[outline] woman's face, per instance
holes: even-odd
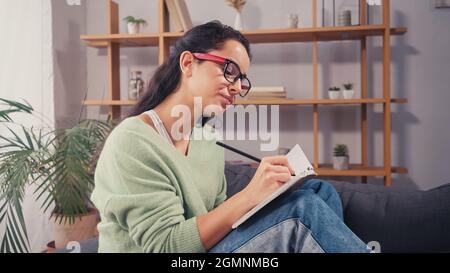
[[[184,71],[185,79],[186,89],[191,97],[202,97],[202,110],[205,111],[205,107],[216,112],[223,112],[233,103],[241,90],[241,81],[239,80],[234,83],[230,83],[224,76],[224,65],[217,62],[207,60],[199,61],[192,54],[196,52],[184,52],[181,57],[181,66]],[[233,61],[238,65],[241,73],[247,75],[250,64],[250,60],[247,52],[245,48],[241,43],[234,40],[227,40],[221,50],[214,50],[207,53],[209,54],[225,58]]]

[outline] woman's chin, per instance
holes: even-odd
[[[223,113],[230,105],[228,105],[220,102],[215,104],[210,104],[204,109],[204,113],[209,114],[213,112],[219,114]]]
[[[233,105],[229,103],[225,103],[221,102],[222,103],[219,103],[218,107],[220,107],[222,111],[225,111],[229,109],[229,108]]]

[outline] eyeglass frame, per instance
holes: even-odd
[[[219,56],[207,53],[193,53],[194,57],[200,60],[206,60],[211,61],[224,65],[223,70],[223,75],[224,77],[228,82],[233,84],[237,82],[237,80],[242,80],[242,78],[244,78],[248,81],[249,85],[249,87],[245,94],[246,95],[241,95],[241,92],[239,92],[239,96],[243,97],[247,96],[252,86],[251,83],[246,74],[241,73],[241,70],[238,64],[232,60]],[[226,73],[228,66],[230,63],[235,65],[238,69],[239,70],[239,74],[235,77],[233,81],[231,81],[227,78]]]

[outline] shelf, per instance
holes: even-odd
[[[382,104],[386,102],[386,100],[381,98],[367,98],[365,99],[339,99],[335,100],[329,99],[256,99],[240,100],[236,100],[234,104],[237,105],[338,105],[361,104]],[[407,103],[407,99],[399,98],[393,98],[390,103]]]
[[[315,169],[319,176],[357,176],[355,177],[364,176],[385,176],[386,173],[383,167],[372,167],[368,166],[364,167],[360,164],[351,164],[349,170],[337,170],[333,168],[331,164],[319,164],[319,168]],[[391,167],[392,173],[404,174],[409,172],[406,168],[402,167]],[[235,164],[240,164],[249,165],[254,168],[258,167],[259,163],[253,163],[244,162]]]
[[[138,101],[130,100],[87,100],[83,102],[83,105],[90,106],[132,106],[136,104],[137,102]]]
[[[385,103],[386,99],[352,99],[348,100],[342,99],[337,100],[325,99],[262,99],[251,99],[247,100],[236,100],[234,105],[335,105],[368,104],[381,104]],[[84,105],[93,106],[130,106],[134,105],[138,101],[126,100],[87,100],[83,102]],[[391,103],[407,103],[407,99],[395,98],[391,99]]]
[[[357,164],[351,164],[349,170],[336,170],[330,165],[325,164],[321,164],[316,172],[317,172],[319,176],[385,176],[386,173],[383,167],[365,167],[361,165]],[[392,173],[399,173],[403,174],[408,173],[408,169],[401,167],[391,167]]]
[[[92,35],[81,35],[80,38],[88,43],[88,46],[93,47],[100,48],[107,47],[108,43],[117,43],[121,45],[121,47],[136,47],[159,46],[159,33],[148,33],[146,34],[114,34]]]
[[[273,43],[300,42],[323,41],[356,40],[366,37],[373,36],[383,36],[385,27],[382,25],[366,25],[362,26],[332,27],[308,28],[286,29],[272,29],[246,30],[242,31],[252,44],[261,43]],[[99,48],[105,47],[110,43],[117,43],[124,47],[135,47],[158,46],[159,40],[159,36],[174,41],[183,36],[185,32],[166,32],[162,33],[148,33],[129,35],[131,34],[116,34],[94,35],[81,35],[80,38],[88,43],[88,46]],[[391,35],[402,35],[406,33],[407,29],[403,27],[391,28]]]
[[[285,29],[271,29],[265,30],[243,31],[242,33],[248,38],[251,43],[268,43],[291,42],[300,42],[323,41],[355,40],[370,36],[382,36],[384,33],[384,25],[367,25],[365,26],[333,27],[311,28]],[[391,35],[402,35],[407,32],[407,28],[391,28]]]
[[[252,44],[261,43],[275,43],[298,42],[324,41],[357,40],[365,37],[374,36],[380,36],[384,35],[384,25],[365,25],[363,26],[328,27],[310,28],[282,29],[270,29],[248,30],[241,31]],[[395,28],[391,28],[391,35],[402,35],[407,32],[407,28],[401,27],[397,27]],[[165,33],[161,36],[175,40],[181,37],[185,33]]]

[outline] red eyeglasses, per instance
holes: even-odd
[[[251,84],[250,80],[246,76],[246,75],[241,73],[241,71],[239,67],[234,61],[218,56],[206,53],[193,53],[194,57],[200,60],[204,60],[211,61],[218,63],[224,66],[223,70],[225,79],[229,82],[233,84],[240,80],[241,82],[241,90],[239,94],[241,97],[245,97],[251,89]]]

